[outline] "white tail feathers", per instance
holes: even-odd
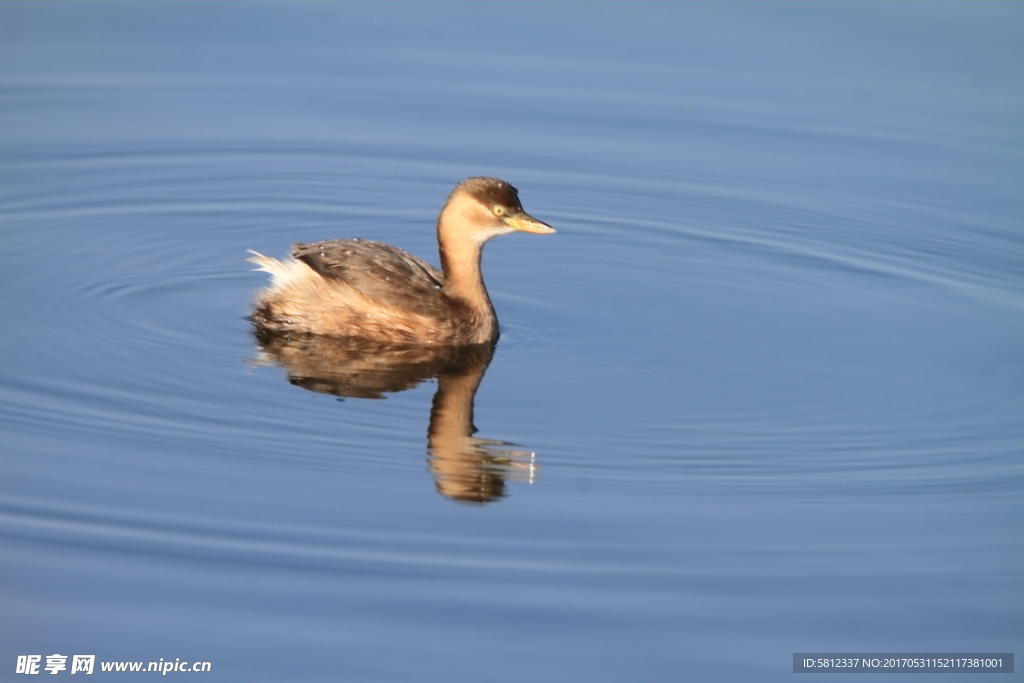
[[[259,266],[254,270],[268,272],[272,277],[272,286],[279,287],[295,283],[309,277],[312,272],[307,265],[290,257],[283,261],[263,255],[253,250],[247,250],[254,255],[246,260]]]

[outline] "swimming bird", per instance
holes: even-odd
[[[481,253],[486,242],[496,236],[517,231],[543,234],[556,232],[552,227],[524,212],[516,188],[502,179],[474,176],[458,184],[451,193],[436,222],[442,270],[392,245],[355,238],[293,245],[290,257],[280,261],[255,252],[249,260],[272,275],[272,284],[259,293],[252,318],[257,327],[267,332],[292,332],[397,343],[459,345],[493,343],[498,340],[498,320],[481,275]]]

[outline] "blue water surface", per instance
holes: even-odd
[[[15,680],[18,655],[95,654],[97,680],[149,680],[154,674],[103,673],[101,661],[210,661],[209,681],[790,681],[793,652],[1020,652],[1024,630],[1024,133],[1024,6],[1017,4],[53,3],[0,3],[0,430],[0,680]],[[483,265],[503,335],[471,403],[480,458],[464,462],[490,493],[471,503],[452,497],[431,431],[453,375],[426,369],[378,401],[311,386],[253,337],[247,315],[266,274],[250,272],[246,249],[282,256],[293,242],[355,236],[392,243],[437,263],[434,220],[451,187],[469,175],[498,175],[518,187],[525,208],[559,234],[502,236],[487,247]]]

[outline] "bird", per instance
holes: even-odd
[[[436,222],[440,256],[441,270],[413,255],[389,244],[356,238],[331,240],[293,245],[290,256],[281,261],[250,250],[250,261],[273,277],[270,285],[258,293],[251,320],[262,333],[294,333],[369,340],[382,343],[455,345],[496,344],[499,334],[498,320],[481,275],[482,247],[493,237],[514,232],[548,234],[556,232],[551,226],[529,215],[521,205],[516,188],[502,179],[481,176],[465,179],[452,190]]]

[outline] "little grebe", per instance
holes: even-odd
[[[483,246],[491,237],[516,231],[546,234],[556,230],[524,213],[515,188],[503,180],[474,176],[455,186],[439,216],[437,226],[442,272],[405,251],[386,244],[358,239],[334,240],[294,245],[290,258],[280,261],[255,253],[249,260],[273,276],[272,285],[260,292],[252,318],[257,326],[269,332],[296,332],[398,343],[420,343],[453,345],[493,343],[498,339],[498,322],[482,278],[480,267]]]

